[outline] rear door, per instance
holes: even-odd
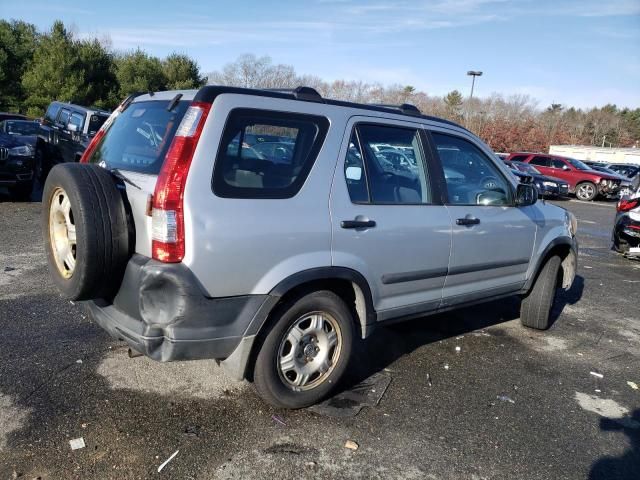
[[[514,206],[515,188],[505,173],[492,158],[472,137],[438,131],[430,131],[434,146],[444,170],[455,173],[444,174],[447,191],[447,207],[452,220],[452,250],[448,274],[443,291],[443,306],[447,306],[519,290],[524,284],[536,237],[536,213],[532,206],[521,208]]]
[[[351,268],[363,274],[371,287],[373,300],[379,320],[417,313],[437,308],[440,304],[449,261],[451,245],[451,224],[447,209],[442,205],[432,157],[424,146],[424,135],[420,126],[409,122],[376,119],[365,117],[352,117],[348,123],[333,181],[330,204],[332,228],[332,265]],[[401,156],[406,162],[395,162]]]

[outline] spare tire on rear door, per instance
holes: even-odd
[[[106,170],[95,165],[87,164],[66,163],[55,166],[47,177],[43,192],[42,228],[49,267],[55,284],[64,296],[72,300],[84,300],[111,297],[120,285],[130,253],[130,234],[123,197],[116,184],[115,178]]]

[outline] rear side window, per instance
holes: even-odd
[[[538,156],[534,156],[529,163],[540,166],[546,167],[550,167],[550,159],[547,157]]]
[[[91,163],[98,163],[110,168],[116,168],[150,174],[158,174],[178,126],[191,102],[182,100],[170,111],[166,111],[170,101],[147,101],[133,103],[117,117],[97,146],[90,160]]]
[[[297,194],[311,169],[325,138],[329,123],[326,118],[312,115],[288,113],[251,109],[234,109],[229,115],[222,137],[215,164],[213,179],[213,191],[218,196],[228,198],[289,198]],[[255,142],[256,137],[264,141]]]

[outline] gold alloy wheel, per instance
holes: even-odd
[[[73,275],[76,263],[76,228],[70,201],[68,196],[64,189],[59,187],[54,190],[49,207],[49,232],[51,248],[56,265],[63,278],[68,279]]]

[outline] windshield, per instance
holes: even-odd
[[[577,169],[580,170],[590,170],[592,169],[582,162],[578,160],[570,158],[565,159],[573,166]]]
[[[533,166],[529,164],[522,162],[513,162],[513,163],[516,167],[516,168],[522,172],[540,175],[541,174],[539,170],[538,170]]]
[[[179,102],[171,112],[167,111],[169,101],[145,101],[131,104],[126,110],[119,115],[108,129],[104,137],[98,144],[90,160],[91,163],[103,164],[106,168],[114,168],[152,174],[158,174],[163,163],[164,159],[178,126],[191,102],[185,101]]]
[[[39,124],[35,122],[29,121],[14,121],[8,120],[4,122],[4,126],[3,130],[8,134],[21,135],[36,135],[39,130]]]

